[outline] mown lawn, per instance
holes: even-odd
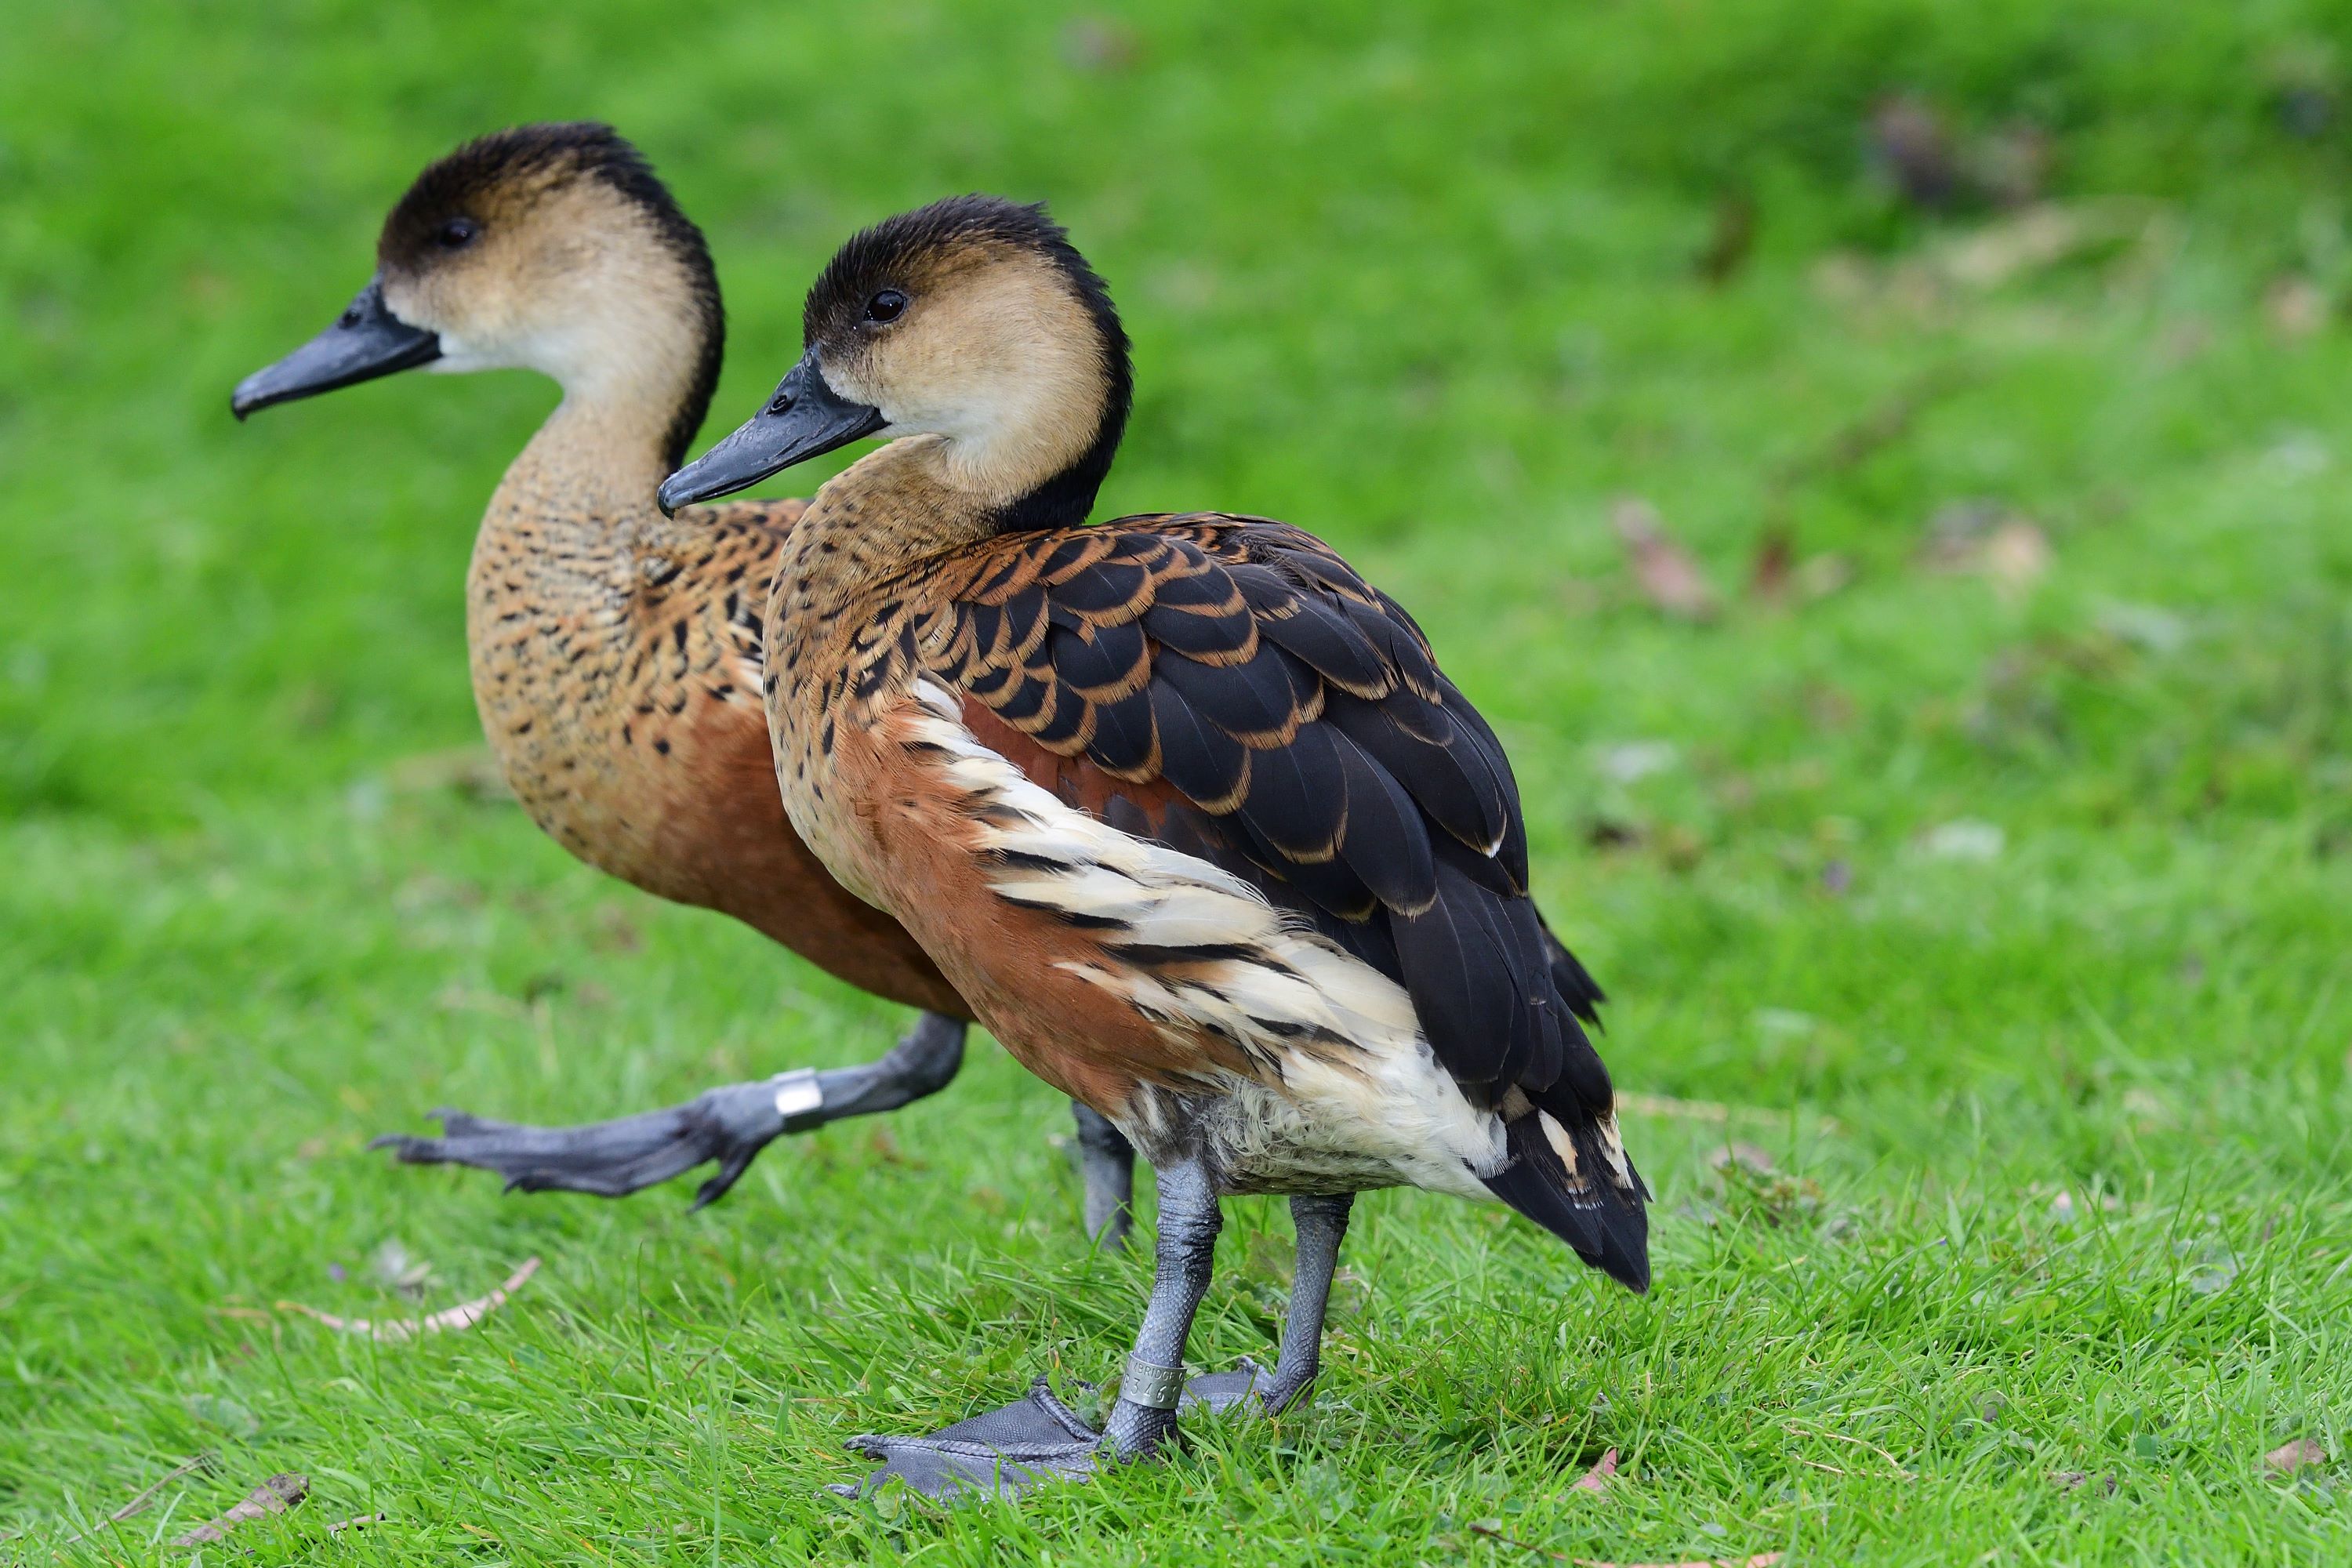
[[[2344,1562],[2352,1552],[2352,331],[2345,7],[1803,4],[1140,6],[1117,20],[1037,5],[568,4],[507,10],[305,4],[100,4],[13,14],[0,57],[0,1561],[185,1561],[161,1543],[281,1470],[310,1477],[310,1501],[205,1553],[253,1562],[1652,1563],[1786,1552],[1785,1563]],[[872,1055],[902,1020],[715,918],[662,907],[571,863],[511,808],[460,788],[474,732],[457,591],[474,518],[551,395],[529,378],[399,379],[233,426],[226,387],[320,326],[365,276],[380,213],[425,158],[499,123],[601,115],[645,143],[712,234],[735,329],[714,427],[732,425],[796,353],[799,290],[850,226],[953,189],[1049,196],[1114,285],[1138,343],[1142,401],[1108,508],[1232,507],[1322,531],[1406,600],[1514,749],[1548,909],[1613,994],[1606,1047],[1656,1202],[1654,1293],[1613,1291],[1525,1224],[1432,1196],[1385,1194],[1360,1207],[1317,1405],[1276,1425],[1197,1423],[1186,1458],[1003,1507],[835,1500],[850,1434],[957,1418],[1048,1369],[1066,1382],[1115,1373],[1148,1276],[1082,1243],[1059,1100],[985,1044],[946,1095],[773,1148],[725,1204],[689,1216],[685,1184],[622,1204],[503,1197],[478,1174],[396,1169],[361,1146],[438,1104],[549,1121],[642,1110],[729,1079]],[[1873,110],[1900,91],[1946,116],[1976,182],[2047,152],[2046,207],[1919,209],[1873,169]],[[1269,1352],[1284,1297],[1287,1222],[1276,1205],[1234,1203],[1194,1361]],[[480,1294],[529,1255],[543,1270],[481,1328],[404,1346],[340,1337],[275,1302],[378,1317],[418,1309],[377,1279],[388,1245],[427,1265],[427,1309]],[[1725,602],[1711,621],[1666,616],[1639,587],[1614,531],[1647,503]],[[218,1458],[138,1519],[59,1544],[199,1450]],[[1569,1484],[1612,1447],[1619,1479],[1597,1497]],[[2263,1456],[2307,1438],[2327,1458],[2284,1473]]]

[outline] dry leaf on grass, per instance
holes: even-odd
[[[2264,293],[2263,312],[2275,335],[2292,341],[2310,337],[2326,325],[2330,309],[2326,294],[2308,278],[2292,274],[2276,279]]]
[[[1717,597],[1690,552],[1668,533],[1655,507],[1640,498],[1627,497],[1617,501],[1612,510],[1612,525],[1627,552],[1638,584],[1653,605],[1669,615],[1693,621],[1708,620],[1717,613]]]
[[[430,1262],[412,1254],[398,1238],[387,1238],[372,1254],[367,1268],[371,1280],[382,1288],[415,1299],[421,1299],[435,1268]]]
[[[2265,1465],[2274,1471],[2286,1474],[2308,1466],[2324,1465],[2327,1459],[2326,1452],[2316,1440],[2299,1437],[2264,1455]]]
[[[1979,570],[2000,590],[2012,596],[2022,594],[2048,572],[2054,555],[2046,535],[2038,526],[2020,519],[2000,525],[1984,543]]]
[[[1918,840],[1919,850],[1931,859],[1985,863],[1999,858],[2006,848],[2006,833],[1999,825],[1964,818],[1940,824],[1924,833]]]
[[[2006,596],[2020,596],[2049,572],[2055,556],[2046,532],[2032,521],[1994,500],[1958,500],[1940,508],[1928,523],[1928,540],[1921,553],[1927,565],[1938,571],[1983,576]]]
[[[298,1474],[283,1473],[268,1478],[244,1499],[220,1515],[172,1540],[172,1546],[194,1547],[219,1541],[243,1523],[283,1513],[304,1500],[310,1485],[307,1478]]]
[[[336,1316],[301,1303],[282,1300],[277,1303],[278,1310],[307,1316],[333,1330],[383,1342],[404,1341],[425,1334],[470,1329],[500,1307],[541,1265],[536,1255],[526,1260],[502,1285],[487,1295],[418,1319],[376,1321]]]
[[[2026,206],[1941,247],[1935,259],[1937,271],[1951,283],[1988,290],[2026,275],[2144,237],[2158,214],[2144,203],[2120,202],[2064,204],[2044,203]]]
[[[1869,148],[1885,178],[1908,203],[1934,210],[1948,206],[1960,191],[1960,173],[1954,152],[1954,140],[1943,115],[1931,104],[1907,94],[1883,99],[1872,110],[1866,129]]]
[[[1793,545],[1786,530],[1775,529],[1767,532],[1759,543],[1750,570],[1748,590],[1751,597],[1769,604],[1780,604],[1788,597],[1795,569]]]
[[[1769,1152],[1755,1144],[1743,1142],[1732,1142],[1723,1147],[1710,1152],[1704,1160],[1708,1169],[1718,1173],[1736,1165],[1757,1176],[1770,1176],[1777,1173],[1777,1167]]]
[[[1694,269],[1701,279],[1712,286],[1721,286],[1738,273],[1748,261],[1753,247],[1758,214],[1754,200],[1742,193],[1724,195],[1716,205],[1710,236],[1706,246],[1694,262]]]
[[[1612,1447],[1607,1450],[1584,1475],[1572,1484],[1570,1489],[1595,1493],[1604,1492],[1616,1478],[1620,1452]]]
[[[1089,73],[1106,74],[1123,71],[1134,66],[1143,54],[1139,37],[1130,26],[1111,17],[1094,16],[1076,18],[1065,25],[1059,40],[1063,58],[1072,68]]]

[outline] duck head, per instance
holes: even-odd
[[[723,310],[705,241],[636,149],[606,125],[584,122],[527,125],[469,142],[427,167],[388,215],[378,240],[376,273],[336,321],[310,342],[237,384],[231,405],[239,419],[258,409],[419,366],[445,372],[526,367],[555,378],[570,400],[625,396],[661,398],[677,409],[664,441],[665,468],[675,467],[706,411],[723,353]]]
[[[740,489],[782,469],[867,436],[936,437],[923,455],[939,480],[968,496],[1001,528],[1055,527],[1083,521],[1113,458],[1129,413],[1132,386],[1128,341],[1102,282],[1042,207],[974,195],[940,202],[864,230],[841,248],[813,286],[803,310],[804,352],[761,413],[693,464],[668,478],[659,494],[665,510]]]

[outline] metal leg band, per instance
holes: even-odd
[[[1147,1361],[1132,1353],[1127,1361],[1118,1397],[1135,1405],[1168,1412],[1177,1408],[1185,1385],[1185,1372],[1181,1366],[1165,1366]]]
[[[824,1095],[815,1069],[803,1068],[779,1074],[772,1079],[775,1108],[782,1119],[782,1132],[789,1135],[812,1130],[824,1123]]]

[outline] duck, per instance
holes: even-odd
[[[236,416],[414,368],[446,374],[522,367],[553,378],[563,397],[504,475],[480,522],[466,584],[471,679],[484,731],[507,782],[534,823],[576,858],[661,899],[726,913],[850,984],[922,1011],[913,1027],[879,1060],[822,1072],[804,1068],[711,1090],[688,1103],[578,1128],[530,1127],[444,1110],[441,1137],[394,1134],[376,1142],[406,1163],[454,1163],[499,1172],[512,1188],[624,1195],[715,1160],[694,1206],[722,1196],[770,1140],[848,1116],[886,1111],[943,1089],[960,1070],[971,1011],[900,923],[841,887],[792,829],[775,787],[761,691],[765,593],[773,563],[806,503],[799,500],[740,502],[671,519],[655,497],[705,418],[725,353],[722,297],[706,241],[640,151],[607,124],[528,124],[472,140],[425,167],[383,220],[373,277],[323,333],[235,388]],[[1076,1108],[1088,1233],[1116,1247],[1128,1215],[1133,1153],[1107,1121]]]
[[[1186,1405],[1283,1411],[1314,1384],[1328,1290],[1357,1192],[1405,1185],[1509,1206],[1632,1291],[1649,1288],[1645,1187],[1620,1136],[1611,1079],[1590,1035],[1600,994],[1531,900],[1525,817],[1506,752],[1404,607],[1305,529],[1262,517],[1194,510],[1087,522],[1130,415],[1132,355],[1107,286],[1043,206],[973,195],[894,216],[848,239],[805,295],[803,354],[754,416],[660,487],[666,510],[704,503],[866,437],[886,439],[818,489],[784,542],[765,613],[764,700],[786,814],[842,885],[897,916],[1020,1063],[1116,1126],[1155,1172],[1154,1284],[1106,1420],[1090,1426],[1047,1386],[935,1434],[856,1438],[884,1480],[942,1496],[1087,1476],[1165,1450]],[[1190,1375],[1184,1355],[1229,1195],[1286,1195],[1297,1231],[1297,1279],[1275,1365]]]

